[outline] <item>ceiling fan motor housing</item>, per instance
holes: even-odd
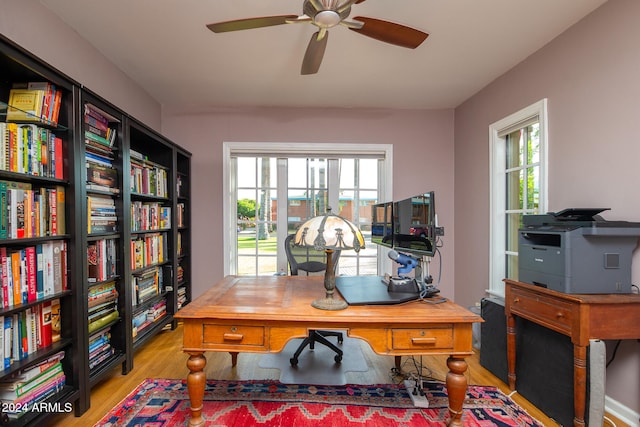
[[[322,10],[318,10],[315,8],[310,0],[305,0],[303,7],[303,13],[312,19],[314,24],[315,25],[321,28],[331,28],[339,24],[340,22],[348,17],[351,11],[351,7],[350,6],[340,12],[337,7],[331,8],[326,7]]]

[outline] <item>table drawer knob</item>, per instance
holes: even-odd
[[[514,298],[513,301],[514,304],[516,304],[520,302],[520,299],[518,298]]]
[[[412,344],[417,345],[429,345],[436,344],[437,340],[433,337],[422,337],[420,338],[411,338],[411,340]]]
[[[223,336],[224,340],[231,341],[242,341],[244,337],[244,335],[243,334],[231,333],[224,333]]]
[[[556,317],[559,319],[561,319],[565,317],[564,314],[565,313],[559,312],[556,315]]]

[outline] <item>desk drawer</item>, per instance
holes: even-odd
[[[242,345],[253,346],[263,346],[265,342],[265,328],[258,326],[231,326],[225,325],[203,324],[203,343],[208,344]]]
[[[453,346],[453,325],[437,325],[421,329],[392,329],[391,333],[392,343],[393,350],[414,350],[437,349],[451,349]]]
[[[511,295],[511,299],[510,304],[512,313],[522,316],[542,324],[564,334],[570,334],[573,321],[573,317],[572,304],[555,298],[544,295],[531,293],[513,288]]]

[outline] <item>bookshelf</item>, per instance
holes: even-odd
[[[28,387],[21,384],[47,368],[49,393],[40,397],[61,411],[83,414],[91,405],[91,388],[120,365],[123,375],[134,369],[134,354],[141,345],[165,327],[175,327],[174,313],[191,299],[189,201],[191,154],[102,98],[0,35],[0,138],[0,274],[0,328],[0,400],[2,408],[21,407],[4,403],[22,403]],[[22,411],[20,416],[0,411],[0,424],[20,426],[43,425],[53,412]],[[42,98],[29,107],[29,89]],[[13,322],[19,322],[14,335]]]
[[[179,148],[176,151],[175,177],[176,187],[176,228],[175,226],[176,233],[175,237],[176,245],[176,263],[175,268],[176,276],[175,281],[177,288],[175,306],[177,311],[192,300],[191,289],[191,255],[190,251],[191,245],[191,226],[190,216],[191,212],[190,197],[190,166],[191,154]]]
[[[83,204],[81,209],[82,229],[79,238],[84,255],[82,277],[82,306],[85,332],[83,339],[80,358],[88,383],[85,390],[86,401],[90,403],[90,389],[112,371],[115,366],[122,365],[122,372],[127,373],[130,369],[126,359],[128,355],[126,317],[128,306],[124,297],[127,292],[127,287],[123,265],[128,256],[124,246],[125,202],[123,197],[124,125],[126,119],[122,112],[86,89],[81,91],[78,133],[81,137],[81,184],[79,190]]]
[[[0,67],[2,74],[0,81],[0,149],[0,267],[2,271],[2,290],[0,310],[1,338],[0,397],[3,401],[1,417],[12,425],[37,425],[47,416],[43,413],[20,411],[29,404],[38,401],[59,404],[61,408],[72,410],[71,403],[83,401],[82,368],[75,363],[82,331],[75,322],[80,316],[81,291],[78,286],[78,271],[72,268],[81,259],[75,239],[79,225],[72,212],[78,208],[80,200],[76,193],[79,184],[74,127],[74,102],[79,92],[74,82],[34,58],[17,46],[4,39],[0,39]]]
[[[128,189],[130,218],[127,241],[130,247],[131,254],[127,278],[130,283],[130,305],[129,334],[131,348],[135,349],[168,324],[172,323],[175,310],[173,286],[175,254],[174,219],[175,209],[174,205],[173,172],[174,144],[134,119],[129,119],[128,124],[128,168],[129,172]]]

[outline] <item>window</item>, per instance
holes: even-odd
[[[391,146],[360,144],[318,144],[310,150],[309,145],[226,143],[224,147],[225,165],[225,187],[229,196],[224,198],[225,228],[229,233],[224,236],[225,253],[229,257],[225,265],[225,274],[250,275],[269,275],[288,272],[288,266],[282,243],[287,235],[295,232],[300,225],[309,218],[323,214],[329,206],[335,214],[345,217],[360,227],[367,241],[366,248],[358,253],[351,251],[342,252],[338,266],[338,274],[378,274],[378,246],[370,242],[371,205],[390,193],[391,180],[384,177],[391,175]]]
[[[490,210],[490,261],[489,294],[504,297],[504,285],[502,281],[505,277],[518,279],[518,231],[522,224],[523,215],[547,212],[547,129],[546,98],[491,125],[489,138],[490,142],[490,187],[491,191]]]

